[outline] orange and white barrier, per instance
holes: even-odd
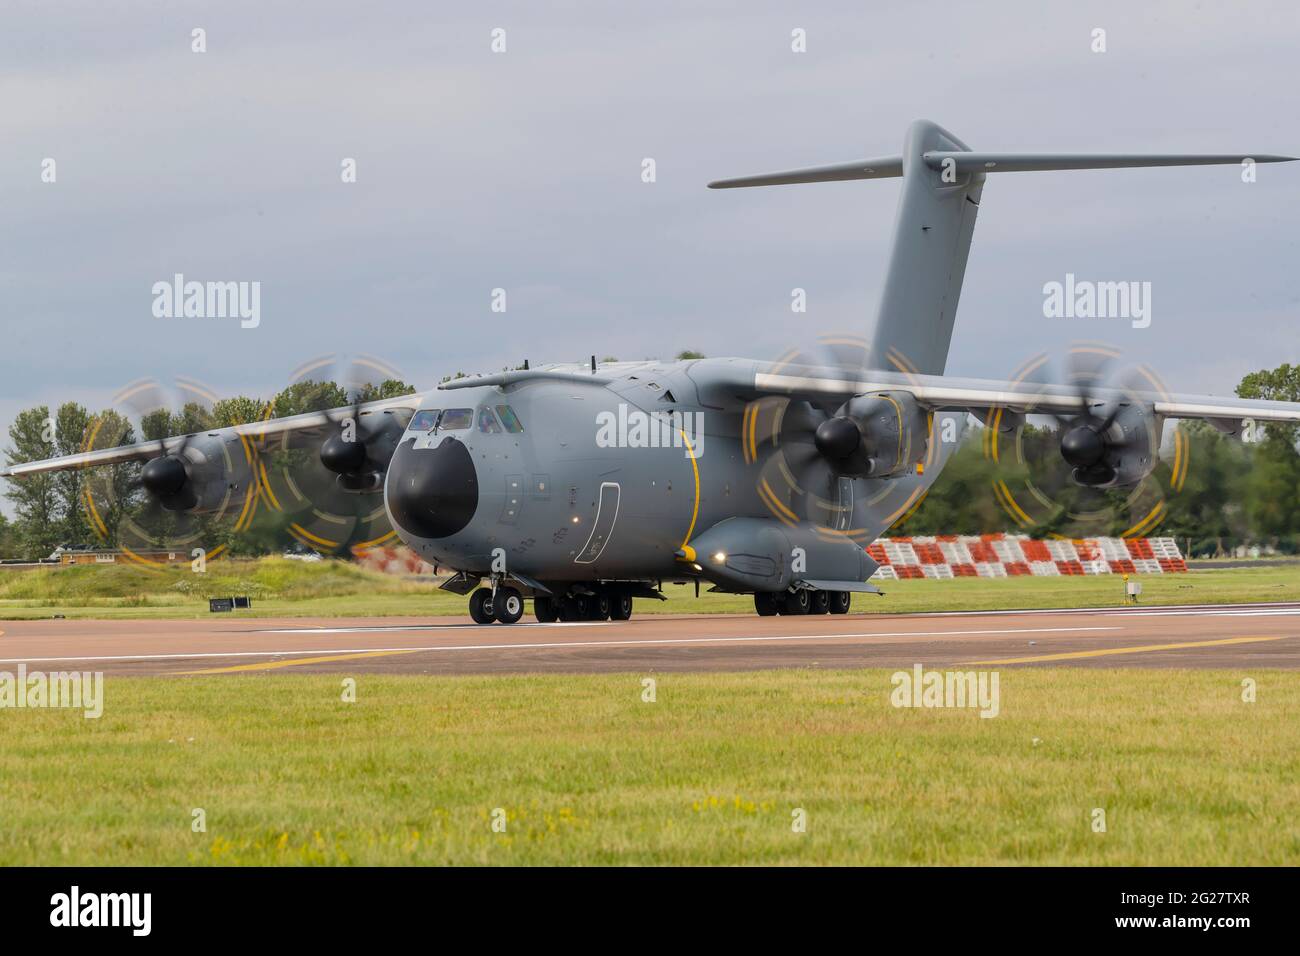
[[[1107,538],[1034,540],[1027,536],[999,534],[972,536],[941,535],[879,539],[866,550],[880,566],[872,580],[974,577],[995,577],[1165,573],[1185,572],[1188,568],[1173,538]]]

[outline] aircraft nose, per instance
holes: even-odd
[[[395,523],[403,530],[414,536],[432,539],[450,537],[465,528],[473,518],[479,502],[479,492],[476,472],[470,453],[463,443],[453,437],[446,437],[435,447],[416,449],[414,437],[401,442],[390,463],[386,494],[390,512]]]

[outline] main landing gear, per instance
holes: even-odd
[[[494,594],[491,588],[480,588],[472,593],[469,604],[470,616],[476,624],[489,624],[495,622],[510,624],[518,622],[522,618],[524,607],[524,598],[517,589],[510,587],[499,587]]]
[[[754,596],[755,610],[759,616],[822,614],[846,614],[849,610],[852,596],[850,592],[799,589],[793,592],[756,592]]]
[[[539,596],[534,599],[534,610],[537,620],[542,623],[583,621],[626,620],[631,619],[633,608],[633,598],[627,593],[602,588],[592,595],[580,594],[555,597]]]

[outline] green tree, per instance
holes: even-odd
[[[1166,496],[1168,514],[1160,528],[1161,533],[1174,536],[1182,543],[1189,542],[1192,554],[1221,554],[1249,537],[1250,531],[1243,502],[1245,495],[1245,479],[1251,468],[1250,448],[1222,434],[1207,422],[1187,421],[1178,423],[1178,428],[1185,441],[1188,458],[1186,478],[1181,489]]]
[[[211,410],[196,401],[185,404],[180,411],[172,416],[171,425],[171,435],[197,434],[217,427]]]
[[[141,436],[143,441],[155,441],[172,436],[173,416],[167,409],[157,409],[141,416]]]
[[[98,467],[82,472],[84,485],[95,512],[90,516],[91,530],[96,543],[112,548],[120,546],[119,528],[124,518],[141,507],[146,495],[138,486],[138,477],[142,465],[138,461]],[[88,450],[99,450],[133,444],[137,440],[131,424],[119,411],[108,409],[97,414],[91,429]]]
[[[82,496],[85,474],[82,469],[72,469],[52,475],[57,498],[58,520],[61,541],[66,544],[92,544],[93,540],[87,520],[85,505]],[[74,455],[83,451],[91,424],[91,416],[85,407],[71,401],[60,406],[55,417],[56,424],[53,453],[58,456]]]
[[[22,556],[33,559],[46,557],[59,543],[62,532],[59,521],[59,494],[53,474],[41,474],[9,479],[5,496],[13,503],[18,544]],[[4,451],[9,465],[53,457],[55,453],[55,432],[48,407],[43,405],[20,412],[9,430],[10,446]]]
[[[340,385],[334,382],[320,382],[312,380],[306,380],[293,384],[275,396],[272,402],[274,417],[285,417],[310,412],[342,407],[350,404],[346,390]]]
[[[1296,448],[1300,425],[1269,423],[1264,430],[1264,439],[1255,446],[1245,485],[1246,510],[1254,537],[1287,550],[1294,550],[1300,535],[1300,456]],[[1275,369],[1258,371],[1245,376],[1235,391],[1242,398],[1292,402],[1300,401],[1300,366],[1284,364]]]
[[[267,404],[262,400],[244,396],[238,396],[214,402],[211,414],[214,426],[219,428],[252,423],[263,419],[268,411]]]
[[[707,357],[704,353],[693,350],[682,350],[675,357],[679,360],[694,360],[703,359]]]
[[[5,515],[0,514],[0,558],[9,559],[19,557],[19,546],[14,526]]]
[[[396,379],[387,379],[378,384],[366,383],[357,391],[355,398],[358,402],[368,402],[391,398],[414,393],[416,391],[415,387]]]

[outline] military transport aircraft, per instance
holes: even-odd
[[[1293,157],[1254,154],[1148,155],[1007,154],[974,151],[936,124],[920,120],[910,126],[902,155],[713,182],[711,189],[901,177],[902,181],[891,257],[873,329],[860,347],[831,341],[826,362],[794,355],[776,363],[734,358],[657,362],[554,364],[450,381],[421,394],[12,466],[0,474],[19,478],[44,472],[143,461],[139,482],[161,507],[172,512],[207,513],[267,492],[259,459],[270,446],[311,450],[342,491],[382,505],[396,535],[429,563],[454,572],[443,587],[468,596],[474,621],[515,623],[531,597],[539,622],[630,618],[636,597],[659,598],[664,581],[705,583],[722,592],[752,593],[758,614],[847,613],[852,593],[875,590],[868,582],[877,566],[864,548],[916,503],[940,472],[968,414],[1002,430],[1034,413],[1056,416],[1061,453],[1077,485],[1102,489],[1132,487],[1155,469],[1165,419],[1205,419],[1232,435],[1266,422],[1300,422],[1300,404],[1170,394],[1153,381],[1147,386],[954,379],[943,375],[975,220],[987,177],[1007,172],[1283,162]]]

